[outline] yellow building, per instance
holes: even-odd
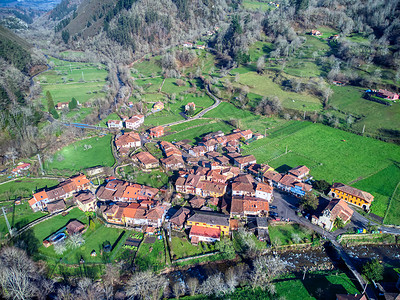
[[[334,198],[338,198],[343,200],[347,202],[362,208],[366,210],[369,210],[371,204],[375,197],[369,193],[341,183],[334,183],[331,188],[329,195]]]
[[[204,228],[208,228],[219,229],[223,235],[229,235],[229,216],[227,215],[222,214],[213,212],[203,211],[196,211],[196,213],[187,220],[187,226],[199,226]]]

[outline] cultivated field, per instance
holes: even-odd
[[[318,179],[324,179],[329,182],[341,182],[347,184],[354,184],[377,196],[376,200],[371,207],[373,213],[383,216],[386,209],[387,197],[393,193],[394,187],[400,180],[400,172],[393,172],[395,163],[400,155],[400,148],[395,145],[356,135],[322,125],[305,122],[290,122],[269,131],[270,137],[254,142],[243,149],[245,154],[251,154],[255,155],[259,163],[267,163],[276,168],[283,167],[284,169],[305,163],[311,168],[311,175]],[[391,176],[390,184],[386,182],[389,172]],[[368,178],[374,181],[373,185],[368,183]],[[286,146],[289,151],[286,155]],[[385,184],[385,188],[381,187]]]

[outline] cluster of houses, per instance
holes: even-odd
[[[378,89],[380,90],[368,90],[365,92],[370,93],[371,93],[380,98],[392,101],[398,100],[399,98],[399,94],[389,91],[382,89]]]
[[[28,202],[34,212],[47,210],[51,213],[60,210],[65,209],[65,204],[64,199],[69,198],[77,194],[81,191],[89,190],[91,185],[90,181],[87,178],[84,174],[79,174],[79,175],[72,177],[67,180],[62,182],[56,186],[48,189],[43,190],[33,194],[33,197]]]
[[[18,176],[20,175],[26,171],[30,169],[31,165],[32,164],[28,163],[20,162],[15,168],[11,170],[11,174],[14,176]]]
[[[125,128],[134,130],[140,127],[144,122],[144,115],[135,115],[130,118],[124,118],[121,120],[111,120],[107,121],[107,124],[108,128],[112,128],[119,129]]]
[[[101,186],[98,190],[96,194],[97,199],[102,201],[97,205],[99,208],[99,212],[107,222],[120,225],[129,226],[149,226],[153,232],[155,228],[160,227],[164,219],[168,207],[156,200],[159,190],[155,188],[110,178],[105,186]]]

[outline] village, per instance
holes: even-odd
[[[268,226],[272,224],[297,223],[308,226],[318,225],[323,230],[345,233],[344,226],[350,223],[355,208],[367,212],[375,196],[361,190],[339,183],[333,183],[328,194],[329,198],[325,196],[311,216],[301,200],[307,198],[317,199],[320,193],[315,193],[312,187],[313,179],[307,166],[301,165],[291,169],[284,173],[279,173],[267,164],[258,164],[254,155],[241,155],[241,146],[264,137],[249,130],[234,129],[232,133],[226,135],[222,132],[210,132],[204,136],[193,146],[186,141],[169,142],[157,140],[164,135],[164,126],[151,127],[145,135],[135,132],[144,122],[144,115],[135,115],[120,121],[112,120],[108,121],[108,125],[116,134],[114,144],[119,156],[126,157],[144,172],[150,172],[155,169],[173,174],[170,178],[170,185],[157,188],[123,180],[115,176],[101,177],[104,171],[102,166],[91,168],[62,182],[56,186],[35,192],[29,204],[33,211],[48,211],[51,215],[66,210],[68,202],[84,212],[93,213],[110,226],[119,226],[162,238],[161,231],[165,230],[166,237],[171,238],[172,231],[185,233],[192,244],[219,242],[222,237],[234,238],[233,232],[243,227],[247,228],[251,227],[258,240],[270,245],[274,243],[268,236]],[[64,240],[68,236],[57,231],[43,241],[44,245],[48,247]],[[164,158],[158,159],[145,149],[145,145],[149,142],[156,143]],[[285,198],[297,199],[293,205],[289,205],[285,210],[285,216],[280,210]],[[78,233],[85,229],[85,225],[73,219],[73,234]],[[105,180],[99,185],[93,183],[92,179],[99,176]],[[353,228],[354,231],[366,232],[367,223],[363,228]],[[155,109],[160,109],[160,103],[155,103]],[[188,111],[192,104],[186,105]]]

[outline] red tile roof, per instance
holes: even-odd
[[[220,238],[221,234],[221,230],[218,228],[211,228],[194,225],[194,226],[191,227],[190,234],[188,235],[193,236],[198,236],[210,238]]]
[[[332,188],[336,189],[345,193],[355,196],[364,200],[369,203],[370,203],[374,200],[374,196],[369,193],[355,188],[350,186],[345,185],[341,183],[334,183],[332,186]]]

